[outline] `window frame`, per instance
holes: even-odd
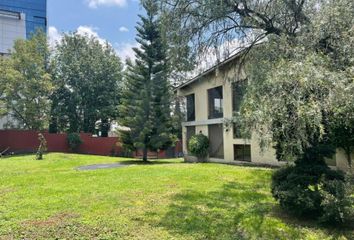
[[[224,91],[223,85],[222,85],[208,89],[207,90],[207,103],[208,110],[207,108],[208,114],[208,119],[214,119],[223,118],[224,116],[224,96],[223,89]],[[221,98],[217,98],[220,99],[221,99],[221,110],[218,114],[215,108],[215,99],[218,99],[211,95],[215,93],[211,92],[217,90],[215,89],[220,89],[222,90],[218,93],[221,94]],[[213,105],[213,110],[211,105],[211,104]],[[213,99],[213,102],[210,100]]]
[[[234,157],[234,161],[251,162],[252,162],[252,146],[249,144],[235,144],[233,145]],[[242,147],[242,159],[236,159],[236,147]],[[246,155],[245,153],[246,147],[249,148],[249,159],[247,155],[247,157],[248,158],[245,157]]]
[[[238,81],[234,82],[231,84],[232,92],[232,112],[235,112],[240,113],[240,109],[242,101],[243,101],[245,92],[244,89],[246,89],[248,85],[248,80],[246,77],[245,79]],[[233,130],[233,138],[236,139],[242,139],[241,132],[238,130],[239,128],[238,124],[234,123],[233,124],[232,126]],[[242,98],[236,99],[241,101],[237,104],[238,105],[237,108],[239,109],[236,109],[236,100],[235,101],[236,95],[236,91],[235,87],[238,86],[243,86],[243,87],[240,92],[242,91],[242,96],[240,97]]]
[[[196,110],[195,95],[194,93],[190,94],[185,96],[186,102],[186,118],[185,118],[187,122],[191,122],[195,121],[196,117],[195,110]],[[193,105],[192,103],[193,110],[190,114],[189,110],[190,110],[189,100],[187,100],[191,97],[193,97],[193,101],[192,99]]]

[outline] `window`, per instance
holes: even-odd
[[[223,90],[221,86],[219,87],[218,87],[211,89],[208,90],[208,97],[209,115],[209,119],[220,118],[224,117],[223,116]]]
[[[10,18],[14,19],[21,20],[21,16],[20,13],[16,12],[1,10],[0,11],[0,17]]]
[[[234,145],[234,160],[237,161],[245,161],[250,162],[251,160],[251,146],[249,145]]]
[[[195,95],[193,94],[186,96],[187,108],[187,121],[195,121]]]
[[[233,103],[233,111],[235,112],[239,112],[243,98],[245,94],[248,81],[247,80],[243,80],[243,81],[234,82],[232,85]]]
[[[232,85],[232,100],[233,112],[240,112],[240,109],[242,101],[243,100],[247,85],[247,80],[243,80],[243,81],[234,82]],[[238,124],[234,123],[233,126],[233,135],[234,139],[240,138],[242,137],[241,134],[240,127],[242,127]]]

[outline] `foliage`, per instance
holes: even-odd
[[[298,163],[294,166],[288,166],[276,171],[272,177],[272,195],[279,201],[282,208],[298,216],[314,218],[324,223],[343,223],[352,221],[353,208],[352,189],[351,183],[345,179],[343,173],[329,169],[323,161],[314,161],[301,159],[302,163]]]
[[[170,84],[168,80],[168,63],[166,54],[166,47],[160,33],[160,21],[157,12],[157,6],[155,0],[143,1],[143,5],[146,11],[146,16],[140,16],[140,21],[136,28],[138,33],[137,40],[141,47],[134,49],[136,57],[135,63],[127,60],[127,67],[125,75],[125,83],[122,95],[122,102],[119,109],[120,110],[119,123],[123,126],[129,128],[129,131],[123,130],[120,134],[125,145],[131,145],[132,149],[140,148],[143,149],[143,160],[147,161],[147,153],[148,149],[153,150],[164,149],[173,143],[176,137],[172,134],[170,101]]]
[[[62,39],[56,47],[56,51],[53,58],[53,80],[58,87],[52,97],[51,122],[50,131],[55,132],[59,131],[95,133],[96,122],[100,121],[100,129],[103,136],[108,136],[111,121],[115,119],[118,115],[117,106],[119,102],[122,80],[122,63],[112,47],[107,43],[101,43],[97,38],[88,36],[83,36],[77,33],[65,34]]]
[[[282,240],[295,239],[321,239],[325,240],[340,239],[354,239],[354,228],[327,228],[316,224],[308,220],[300,221],[278,212],[276,204],[269,191],[272,170],[215,164],[184,164],[182,159],[161,160],[148,164],[140,164],[138,160],[87,155],[50,153],[46,155],[46,164],[39,161],[33,161],[33,155],[11,157],[0,161],[0,186],[2,197],[7,200],[2,203],[0,238],[9,239],[138,239],[172,239],[181,240],[220,239],[224,240],[239,239],[257,239],[261,240],[276,239]],[[72,170],[80,166],[116,162],[135,164],[131,167],[86,172]],[[45,200],[38,202],[38,196]],[[28,206],[20,209],[19,206]],[[30,192],[27,186],[31,186]]]
[[[42,160],[43,158],[43,153],[47,151],[47,142],[43,134],[41,133],[39,133],[38,136],[38,141],[39,139],[40,144],[37,151],[36,155],[36,159],[38,160]]]
[[[69,147],[73,152],[77,152],[78,151],[80,146],[83,142],[80,136],[80,134],[76,133],[68,133],[67,136],[67,140]]]
[[[188,143],[188,148],[191,153],[199,158],[204,160],[208,155],[209,151],[209,141],[208,137],[207,137],[201,133],[191,137]]]
[[[253,84],[246,94],[246,99],[243,105],[241,117],[244,117],[243,125],[255,132],[262,137],[261,145],[266,146],[274,140],[277,145],[276,149],[279,160],[295,160],[303,154],[305,149],[310,148],[315,141],[328,139],[328,117],[331,113],[334,99],[339,87],[338,84],[342,76],[328,70],[324,65],[328,64],[325,58],[316,54],[294,61],[280,60],[277,66],[273,67],[267,78],[258,84]],[[257,107],[254,104],[256,100],[260,103]],[[268,94],[261,94],[266,91]]]
[[[50,103],[49,98],[53,90],[53,86],[49,72],[48,62],[49,54],[46,37],[40,30],[28,40],[17,40],[14,44],[13,51],[9,57],[0,57],[0,113],[8,115],[14,119],[16,123],[14,127],[35,130],[40,130],[44,129],[48,126]]]
[[[284,1],[264,0],[266,1],[252,0],[245,0],[223,1],[215,0],[203,1],[183,0],[177,1],[165,0],[161,0],[162,12],[166,15],[164,19],[168,39],[173,43],[174,49],[180,49],[171,52],[173,58],[179,59],[183,56],[182,52],[189,51],[192,57],[205,54],[210,54],[210,50],[217,48],[221,54],[229,54],[259,42],[273,35],[279,36],[283,35],[290,36],[295,36],[304,24],[310,22],[309,15],[315,11],[316,7],[314,1],[297,0]],[[223,53],[221,49],[226,49]]]
[[[319,220],[324,223],[336,223],[334,224],[349,222],[354,220],[354,186],[351,177],[348,176],[345,182],[341,181],[342,180],[321,181],[319,187],[319,191],[322,199],[321,206],[324,210],[322,215]]]
[[[354,102],[352,97],[353,91],[354,42],[353,25],[354,4],[349,0],[322,2],[317,11],[311,17],[312,21],[302,26],[302,30],[292,37],[286,36],[277,37],[271,36],[266,43],[251,50],[247,67],[252,83],[246,95],[241,114],[245,128],[255,133],[259,137],[262,148],[276,143],[277,156],[279,160],[294,160],[300,158],[313,144],[323,142],[340,147],[345,148],[348,156],[353,142],[350,133],[353,123],[354,116],[353,107]]]

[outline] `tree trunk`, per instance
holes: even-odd
[[[109,132],[110,128],[110,125],[108,119],[102,119],[101,122],[101,137],[108,137]]]
[[[349,167],[350,172],[352,168],[352,161],[351,156],[352,150],[350,147],[346,149],[345,150],[347,157],[347,159]]]
[[[48,133],[58,133],[58,124],[57,124],[58,122],[56,117],[51,117],[48,131],[50,132]]]
[[[147,162],[148,158],[147,157],[148,150],[146,145],[144,145],[143,152],[143,161],[146,162]]]

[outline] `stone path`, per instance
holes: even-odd
[[[76,170],[83,171],[92,170],[103,169],[107,169],[118,168],[130,166],[128,164],[116,163],[112,163],[110,164],[100,164],[90,165],[78,167],[77,166]]]

